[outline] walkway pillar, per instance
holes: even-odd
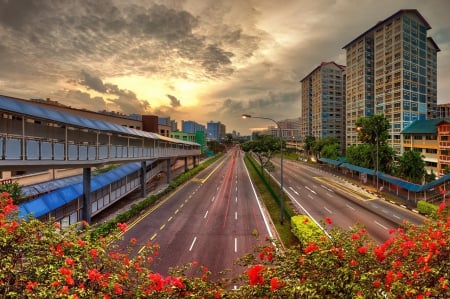
[[[89,224],[91,224],[91,216],[92,212],[91,199],[91,168],[83,168],[83,203],[82,216],[82,220],[84,220]]]
[[[184,157],[184,172],[187,172],[188,170],[188,157]]]
[[[169,184],[171,180],[171,170],[170,159],[165,160],[167,161],[166,172],[166,183]]]
[[[146,197],[146,162],[144,161],[142,161],[141,164],[140,178],[141,190],[141,197],[144,198]]]

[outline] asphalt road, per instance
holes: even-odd
[[[339,226],[346,230],[352,228],[356,224],[362,224],[377,243],[383,243],[389,236],[389,230],[400,226],[404,220],[417,224],[422,224],[425,218],[409,210],[390,203],[365,190],[329,173],[296,161],[284,160],[284,189],[289,195],[295,208],[299,213],[308,214],[320,224],[328,216],[333,222],[332,226],[327,225],[328,230],[334,226]],[[279,161],[273,160],[277,170],[272,174],[275,179],[279,180]]]
[[[128,229],[124,236],[124,242],[128,242],[132,237],[137,239],[138,249],[148,242],[157,243],[160,247],[158,256],[155,258],[152,269],[156,272],[167,275],[171,267],[182,265],[194,261],[201,265],[205,266],[213,273],[211,279],[220,278],[219,271],[229,271],[230,278],[241,273],[243,269],[233,263],[239,258],[252,251],[257,244],[265,244],[265,238],[272,235],[270,222],[264,213],[258,200],[243,161],[243,156],[238,149],[230,151],[221,159],[197,176],[146,212],[134,222],[129,224]]]

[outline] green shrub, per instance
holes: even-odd
[[[438,207],[434,204],[421,200],[417,202],[417,209],[419,212],[420,213],[427,216],[435,216],[437,213]]]
[[[297,237],[302,244],[305,245],[309,242],[313,241],[314,242],[319,240],[325,235],[321,229],[309,216],[305,215],[296,215],[291,218],[291,225],[293,234]]]

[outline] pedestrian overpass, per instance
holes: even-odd
[[[170,138],[153,133],[130,128],[109,122],[81,117],[76,115],[50,109],[28,102],[5,96],[0,95],[0,170],[34,170],[56,168],[83,168],[83,180],[82,187],[83,193],[79,219],[90,222],[92,213],[91,194],[91,167],[98,167],[108,164],[121,164],[135,162],[140,162],[139,180],[142,194],[146,193],[145,188],[149,163],[160,167],[165,163],[168,182],[170,178],[170,169],[171,161],[183,159],[187,170],[187,159],[192,156],[194,167],[201,153],[200,144]]]

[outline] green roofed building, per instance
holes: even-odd
[[[447,173],[447,169],[450,169],[450,118],[444,119],[416,120],[401,131],[402,139],[402,153],[409,150],[412,150],[420,152],[424,158],[426,165],[426,169],[428,173],[434,172],[438,178],[439,177]]]

